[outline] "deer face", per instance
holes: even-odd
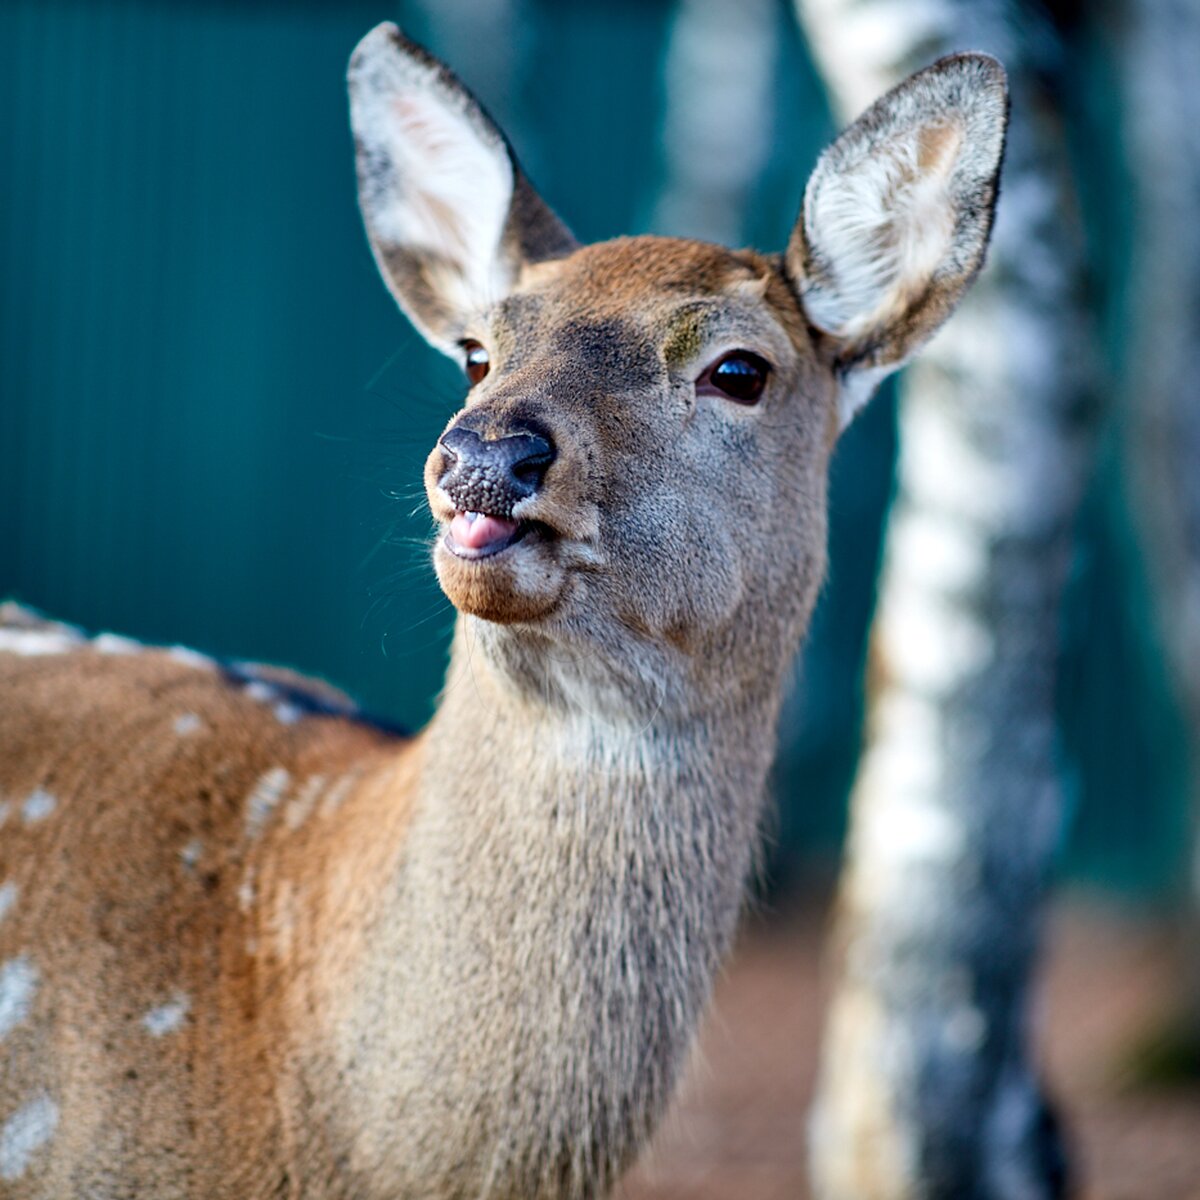
[[[691,241],[641,236],[581,248],[533,191],[499,131],[448,70],[386,24],[362,41],[349,70],[362,206],[376,260],[401,307],[430,341],[461,362],[473,387],[429,457],[424,481],[439,530],[434,559],[441,586],[460,610],[493,625],[536,631],[560,641],[610,643],[622,636],[699,657],[757,642],[760,658],[787,655],[775,633],[798,635],[812,604],[825,561],[825,470],[837,434],[886,373],[898,367],[945,319],[980,265],[990,227],[1005,120],[1004,72],[983,55],[943,59],[882,99],[826,152],[814,173],[786,255],[770,258]]]
[[[515,289],[466,328],[476,373],[486,355],[486,369],[427,462],[426,481],[432,510],[441,527],[434,558],[442,586],[460,609],[495,622],[553,621],[580,624],[615,618],[638,633],[686,643],[735,619],[748,597],[818,573],[811,560],[823,553],[823,475],[834,426],[832,380],[815,368],[813,351],[799,308],[782,278],[767,260],[706,245],[656,238],[636,238],[582,248],[563,258],[526,267]]]

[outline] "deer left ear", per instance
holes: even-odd
[[[525,178],[504,135],[452,71],[386,21],[366,35],[352,54],[348,75],[361,207],[371,245],[386,283],[405,312],[430,343],[454,357],[461,354],[458,344],[471,317],[509,292],[523,265],[570,254],[578,244]]]
[[[991,230],[1007,121],[1007,86],[1003,67],[990,56],[972,53],[950,56],[915,74],[876,102],[823,153],[807,186],[802,213],[790,240],[784,261],[811,323],[828,337],[829,352],[842,385],[841,416],[843,428],[886,376],[902,365],[950,315],[981,266]]]

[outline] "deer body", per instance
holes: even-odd
[[[16,894],[3,934],[32,979],[27,1008],[53,1012],[59,1033],[86,1034],[108,1050],[80,1073],[76,1050],[24,1019],[7,1032],[4,1082],[27,1101],[62,1095],[63,1070],[71,1072],[70,1101],[53,1100],[57,1167],[40,1179],[46,1195],[101,1193],[117,1160],[146,1195],[273,1195],[287,1180],[324,1179],[330,1196],[422,1195],[427,1181],[444,1177],[464,1192],[493,1177],[507,1194],[532,1195],[585,1171],[611,1174],[646,1134],[647,1114],[661,1108],[735,923],[771,744],[772,713],[747,709],[764,731],[737,745],[741,721],[707,717],[618,732],[511,697],[458,647],[442,712],[423,738],[400,742],[348,717],[313,714],[281,724],[268,688],[227,680],[216,666],[148,648],[116,656],[64,637],[57,653],[2,657],[0,719],[13,740],[70,747],[55,758],[26,755],[26,774],[5,773],[4,875]],[[197,1150],[187,1193],[173,1184],[160,1163],[185,1144]],[[113,1097],[136,1097],[132,1129],[113,1110]],[[531,1152],[527,1130],[544,1125],[554,1132]],[[150,690],[162,700],[152,712],[137,703]]]
[[[75,633],[10,607],[0,621],[0,1166],[0,1196],[582,1197],[603,1195],[646,1138],[665,1105],[733,932],[752,858],[786,666],[809,618],[824,567],[824,488],[830,450],[856,403],[942,320],[977,269],[986,241],[1003,130],[1003,77],[991,59],[946,60],[902,88],[842,138],[813,178],[805,219],[783,259],[671,239],[637,238],[580,248],[530,188],[498,131],[447,71],[386,25],[365,38],[350,69],[363,208],[376,257],[403,308],[433,343],[465,359],[475,388],[428,460],[425,483],[440,532],[434,567],[460,612],[445,693],[430,727],[409,741],[375,728],[315,685]],[[940,243],[877,270],[860,260],[839,284],[836,256],[850,216],[839,170],[901,201],[943,175]]]

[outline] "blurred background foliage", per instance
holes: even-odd
[[[343,81],[345,61],[359,35],[390,17],[452,64],[508,131],[537,186],[584,241],[649,230],[782,248],[796,214],[806,175],[835,128],[790,5],[783,0],[731,5],[737,36],[689,48],[668,0],[434,0],[388,3],[305,0],[0,0],[0,591],[81,625],[196,646],[221,655],[283,662],[336,681],[374,710],[416,728],[427,718],[439,687],[452,613],[431,576],[421,478],[422,460],[466,390],[457,368],[425,348],[380,285],[358,220]],[[1069,873],[1152,896],[1178,886],[1185,863],[1184,732],[1169,693],[1135,551],[1116,431],[1108,421],[1078,530],[1066,605],[1059,693],[1061,765],[1074,808],[1063,856]],[[772,878],[784,886],[837,847],[861,737],[863,662],[895,452],[895,404],[888,389],[850,429],[832,472],[831,571],[782,728]],[[1070,28],[1071,98],[1067,105],[1105,351],[1119,368],[1128,244],[1110,33],[1081,11]],[[732,140],[688,115],[712,82],[745,82]]]

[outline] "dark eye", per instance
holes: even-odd
[[[462,347],[465,353],[464,365],[467,376],[472,385],[478,384],[488,373],[490,368],[490,358],[487,350],[479,342],[469,339],[462,342]]]
[[[738,403],[749,405],[756,404],[764,389],[770,369],[769,365],[762,357],[749,351],[737,350],[724,356],[706,370],[697,381],[697,394],[719,394]]]

